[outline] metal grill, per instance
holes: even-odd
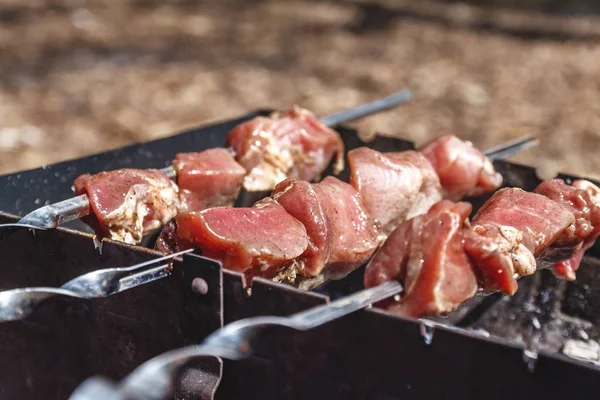
[[[587,253],[576,282],[561,282],[545,271],[521,280],[517,294],[511,298],[498,295],[475,298],[450,315],[432,319],[443,326],[398,317],[376,309],[364,310],[311,331],[299,333],[284,329],[270,329],[260,341],[256,358],[233,362],[208,359],[186,370],[178,384],[178,399],[238,398],[409,399],[478,399],[484,396],[492,399],[570,396],[577,398],[600,388],[600,368],[589,361],[598,361],[597,342],[600,338],[600,284],[596,268],[600,265],[598,245]],[[140,364],[165,351],[198,342],[225,323],[255,315],[287,315],[362,289],[362,269],[354,272],[344,280],[332,282],[311,293],[261,279],[254,281],[251,296],[244,288],[242,275],[221,269],[219,264],[197,255],[184,255],[184,262],[177,265],[171,277],[105,299],[81,300],[58,298],[47,301],[27,320],[0,324],[0,364],[2,397],[25,399],[65,399],[87,376],[102,375],[118,381]],[[159,168],[167,165],[177,152],[221,146],[228,131],[240,122],[266,112],[256,112],[240,118],[162,139],[26,172],[0,177],[4,195],[0,199],[0,222],[8,222],[46,202],[55,202],[71,195],[71,183],[79,174],[126,167]],[[23,229],[0,240],[0,259],[4,260],[0,290],[29,286],[57,286],[82,273],[102,268],[130,265],[159,255],[153,251],[106,240],[100,249],[95,247],[87,226],[74,221],[65,228],[33,234]],[[533,168],[496,160],[496,168],[505,176],[505,185],[533,189],[539,181]],[[413,148],[413,143],[381,136],[366,145],[380,151],[399,151]],[[347,149],[364,145],[352,130],[341,129]],[[202,278],[208,285],[208,294],[199,296],[191,289],[194,278]],[[242,196],[238,205],[250,205],[256,197]],[[487,198],[470,199],[477,209]],[[147,238],[143,244],[150,248],[156,236]]]

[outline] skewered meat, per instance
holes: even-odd
[[[278,184],[270,197],[278,203],[293,217],[303,225],[310,241],[301,255],[289,260],[285,266],[278,258],[272,267],[264,266],[271,279],[289,282],[301,288],[312,287],[328,279],[341,279],[368,260],[392,230],[408,218],[426,213],[430,207],[441,199],[443,191],[433,166],[421,153],[414,151],[398,153],[381,153],[364,147],[349,152],[351,186],[333,177],[327,177],[320,183],[313,184],[304,180],[289,178]],[[188,227],[188,232],[178,234],[179,239],[188,235],[189,245],[201,248],[205,252],[212,252],[210,240],[200,238],[198,243],[192,241],[194,235],[212,235],[210,230],[192,230]],[[158,250],[181,249],[170,227],[156,245]],[[462,185],[460,189],[467,193],[483,190],[478,179],[473,179],[470,188]],[[480,175],[481,164],[462,163],[457,171],[475,165],[476,171],[472,175]],[[440,152],[445,143],[457,148],[456,141],[444,139],[436,147]],[[239,221],[241,231],[247,231],[254,221]],[[237,217],[230,217],[223,211],[221,223],[225,223],[228,218],[237,223]],[[221,251],[213,256],[218,259],[225,257],[228,252]],[[463,145],[471,158],[474,153],[470,145]]]
[[[412,151],[382,153],[363,147],[350,151],[348,157],[350,168],[350,182],[360,193],[364,201],[366,209],[379,225],[384,233],[389,234],[400,224],[408,219],[424,213],[435,203],[444,198],[452,200],[479,195],[495,190],[502,184],[502,176],[495,171],[491,162],[485,155],[472,146],[471,142],[461,140],[452,135],[446,135],[428,142],[420,152]]]
[[[588,192],[566,184],[561,179],[552,179],[541,183],[531,194],[518,189],[504,189],[496,193],[478,213],[473,220],[473,233],[466,242],[467,251],[475,258],[485,279],[485,288],[492,290],[501,290],[512,295],[517,289],[516,278],[534,273],[537,268],[545,268],[558,264],[553,270],[558,277],[574,279],[576,267],[581,259],[584,245],[595,240],[594,232],[600,228],[598,211],[592,214],[598,207]],[[487,263],[483,262],[482,243],[476,243],[484,237],[494,242],[500,250],[487,256]],[[590,188],[596,186],[588,182]]]
[[[179,189],[166,174],[157,170],[146,170],[122,169],[108,172],[102,172],[95,175],[85,174],[77,178],[74,183],[75,190],[78,195],[87,194],[93,213],[83,220],[98,232],[115,240],[131,244],[139,243],[145,233],[160,228],[177,215]]]
[[[464,197],[477,196],[490,192],[498,188],[502,183],[502,176],[496,172],[491,161],[469,141],[463,141],[452,135],[445,135],[431,141],[422,148],[421,152],[431,163],[436,171],[444,191],[444,198],[455,201]]]
[[[364,209],[359,193],[350,185],[334,177],[326,177],[322,182],[314,184],[290,178],[278,185],[272,195],[273,198],[306,227],[310,240],[309,248],[294,262],[298,275],[307,278],[320,276],[324,279],[341,279],[368,260],[379,245],[382,238],[373,221]]]
[[[379,250],[365,272],[365,287],[371,287],[395,279],[403,281],[405,290],[402,301],[389,303],[388,310],[407,315],[422,315],[452,311],[460,304],[473,296],[477,289],[477,281],[473,265],[462,246],[462,237],[463,227],[472,209],[471,204],[464,202],[454,203],[447,200],[442,200],[434,205],[427,213],[409,220],[396,229]]]
[[[584,180],[575,180],[570,187],[561,180],[554,179],[538,185],[535,191],[548,197],[558,202],[574,213],[576,220],[559,240],[551,245],[551,252],[559,254],[562,260],[552,266],[552,271],[557,277],[569,280],[575,280],[575,273],[578,268],[584,253],[591,247],[600,234],[600,189],[591,182]],[[573,256],[565,261],[569,254]]]
[[[179,185],[175,184],[163,171],[153,170],[124,169],[100,173],[95,175],[85,174],[77,178],[74,185],[77,194],[87,194],[93,213],[82,220],[90,225],[100,235],[131,244],[138,244],[146,234],[162,227],[179,213],[219,206],[232,206],[240,192],[245,171],[226,149],[210,149],[203,152],[177,154],[173,163]]]
[[[471,232],[465,236],[465,248],[479,267],[485,287],[491,290],[499,290],[513,295],[517,289],[516,277],[533,274],[536,269],[535,256],[558,239],[575,220],[573,214],[558,203],[540,194],[530,193],[518,188],[504,188],[495,193],[480,209],[473,219]]]
[[[195,247],[202,250],[203,255],[221,261],[225,268],[243,272],[249,277],[259,275],[265,278],[292,283],[301,288],[309,288],[328,279],[340,279],[367,261],[379,246],[383,238],[370,216],[364,210],[360,196],[352,186],[334,177],[327,177],[322,182],[314,184],[289,178],[277,186],[271,197],[262,200],[250,208],[235,208],[219,207],[203,211],[183,214],[176,218],[176,236],[171,225],[162,232],[155,248],[168,252]]]
[[[130,189],[142,197],[150,194],[140,194],[140,188],[134,190],[131,185],[141,183],[130,179],[130,175],[143,176],[144,172],[131,169],[107,172],[100,176],[94,176],[93,182],[105,180],[108,184],[101,184],[101,191],[108,187],[109,195],[104,194],[89,198],[93,213],[98,215],[85,219],[101,235],[132,244],[139,244],[144,234],[165,224],[162,215],[173,217],[177,213],[201,210],[212,207],[233,205],[243,185],[249,191],[271,190],[281,181],[289,176],[307,180],[314,180],[322,174],[335,156],[334,173],[339,173],[344,167],[344,144],[339,134],[323,124],[308,110],[295,107],[286,113],[274,113],[268,117],[259,117],[239,125],[231,131],[227,139],[227,146],[231,146],[235,156],[226,148],[211,149],[198,153],[179,153],[173,162],[179,188],[172,186],[179,195],[168,201],[161,200],[160,196],[153,202],[147,197],[142,201],[148,209],[144,212],[151,217],[155,214],[162,224],[146,222],[142,228],[131,213],[119,212],[119,221],[104,223],[106,216],[101,213],[105,209],[115,209],[110,198],[126,197]],[[76,186],[80,188],[90,179],[90,174],[79,177]],[[86,193],[84,189],[78,190],[78,194]]]
[[[367,267],[364,284],[368,287],[393,279],[405,281],[406,293],[399,303],[386,304],[385,308],[414,317],[451,311],[468,298],[467,293],[472,281],[470,275],[463,273],[473,266],[481,291],[502,291],[512,295],[517,289],[517,278],[532,274],[539,268],[553,267],[556,275],[561,275],[557,268],[565,266],[574,272],[585,250],[597,239],[600,226],[598,194],[600,189],[588,181],[579,181],[571,187],[556,179],[543,182],[536,188],[537,193],[529,193],[517,188],[506,188],[495,193],[478,212],[469,225],[466,202],[453,204],[444,199],[432,207],[425,216],[416,217],[399,226],[389,237]],[[453,210],[462,225],[461,230],[449,233],[449,211],[445,213],[440,210]],[[460,246],[440,246],[436,244],[451,236]],[[453,274],[440,279],[439,270],[455,267]],[[428,231],[424,229],[414,234],[414,230],[422,226],[438,227]],[[575,276],[562,274],[566,278],[571,279]],[[435,301],[440,298],[449,300],[445,302]],[[461,296],[465,298],[461,301],[453,301]],[[422,283],[416,290],[415,282]],[[417,266],[411,268],[411,262]],[[461,257],[466,253],[468,258]]]
[[[216,148],[197,153],[180,153],[176,155],[173,165],[177,175],[177,181],[180,191],[180,201],[179,212],[195,211],[218,206],[232,206],[239,195],[246,171],[235,161],[233,155],[225,149]]]
[[[441,193],[442,189],[435,170],[423,155],[415,151],[383,153],[364,147],[348,151],[348,160],[350,168],[350,182],[362,197],[366,210],[374,219],[384,233],[389,234],[400,224],[406,220],[427,211],[433,204],[442,199]]]
[[[310,181],[316,180],[325,170],[335,156],[334,174],[338,174],[344,167],[344,144],[339,134],[319,121],[315,115],[308,110],[296,107],[286,112],[276,112],[267,117],[258,117],[237,126],[228,135],[226,146],[233,148],[237,161],[248,171],[244,183],[244,188],[248,191],[270,191],[279,183],[289,177]]]
[[[343,161],[343,144],[338,134],[323,125],[307,111],[296,107],[286,114],[274,113],[271,118],[255,119],[235,128],[228,139],[239,150],[238,155],[249,172],[236,162],[232,153],[222,148],[212,149],[197,153],[178,153],[173,163],[179,186],[178,198],[166,203],[158,198],[154,203],[147,198],[144,202],[147,207],[172,208],[145,210],[146,215],[158,215],[159,221],[165,220],[160,215],[173,215],[173,207],[180,213],[233,204],[248,177],[260,170],[265,171],[272,167],[273,151],[283,151],[282,155],[295,153],[294,165],[280,174],[280,178],[290,175],[309,180],[321,173],[335,154],[338,167]],[[382,154],[366,148],[361,148],[350,152],[351,182],[361,195],[368,214],[374,217],[384,234],[389,234],[395,227],[406,219],[424,212],[441,197],[442,192],[458,193],[457,189],[441,188],[436,172],[429,161],[421,154],[415,151]],[[468,142],[464,143],[454,137],[446,136],[431,142],[426,146],[432,154],[451,153],[459,159],[474,160],[478,162],[458,162],[450,157],[436,159],[437,167],[446,174],[449,170],[481,177],[481,164],[488,160]],[[94,223],[105,219],[104,215],[83,219],[90,223],[100,235],[134,244],[139,243],[144,235],[162,225],[158,223],[148,223],[142,226],[133,219],[127,220],[127,216],[134,217],[131,213],[122,213],[119,222],[110,224]],[[129,191],[128,176],[132,174],[145,174],[130,169],[126,172],[112,171],[110,177],[109,191],[113,197],[126,196]],[[102,204],[106,196],[89,197],[92,212],[112,207]],[[477,188],[461,186],[461,190],[469,193],[480,192],[483,188],[480,183],[481,179],[470,179]],[[282,145],[278,148],[260,145],[265,137]],[[261,132],[261,121],[271,121],[269,133]],[[241,145],[256,134],[258,139],[253,144]],[[443,165],[442,159],[454,163],[450,167]],[[80,181],[88,181],[89,175],[81,176]],[[456,155],[462,152],[468,154],[462,158]],[[85,193],[84,189],[77,194]]]
[[[178,241],[185,248],[196,247],[202,249],[203,255],[222,261],[224,268],[245,273],[250,276],[257,275],[265,277],[274,276],[280,268],[291,263],[307,249],[309,241],[304,225],[287,213],[283,207],[270,198],[265,198],[249,208],[218,207],[200,211],[181,214],[176,217]]]
[[[309,243],[306,249],[295,264],[297,274],[309,277],[315,277],[319,275],[330,256],[334,233],[329,229],[328,216],[314,185],[306,181],[300,181],[290,178],[277,185],[271,197],[276,201],[292,216],[304,225],[309,238]],[[296,278],[294,271],[290,271],[289,276],[290,281]]]

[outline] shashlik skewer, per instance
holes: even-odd
[[[229,151],[223,148],[216,148],[197,153],[179,153],[172,164],[177,172],[177,183],[172,181],[158,171],[126,169],[100,173],[95,175],[84,174],[75,181],[76,194],[86,194],[90,200],[91,214],[81,219],[92,226],[99,237],[106,237],[132,244],[138,244],[146,234],[163,226],[177,214],[220,206],[232,206],[248,178],[254,176],[250,181],[251,186],[255,184],[256,170],[262,171],[263,178],[273,171],[268,162],[273,157],[266,157],[274,152],[279,153],[279,149],[248,151],[239,154],[257,154],[258,164],[252,162],[249,168],[243,168]],[[314,163],[310,163],[310,174],[305,167],[296,172],[287,171],[280,176],[282,180],[288,175],[310,181],[316,177],[316,173],[324,169],[332,156],[330,152],[330,157],[319,162],[320,168],[315,171]],[[232,131],[235,137],[238,128],[245,132],[256,132],[256,129],[245,126],[264,125],[262,121],[250,120]],[[510,146],[513,150],[520,149],[534,142],[535,137],[528,137],[523,140]],[[282,123],[287,127],[278,132],[288,132],[287,138],[297,135],[289,129],[290,121]],[[452,168],[441,176],[446,176],[453,172]],[[269,179],[270,184],[276,183],[272,175]],[[448,160],[432,160],[439,164]],[[295,164],[305,165],[306,159]],[[299,129],[306,136],[307,129]],[[487,170],[494,169],[488,162]],[[352,164],[353,158],[349,152],[349,159]],[[506,155],[506,147],[500,150]],[[247,136],[243,142],[248,143]],[[454,157],[452,153],[446,157]]]
[[[396,229],[378,251],[366,268],[364,281],[367,288],[392,280],[399,280],[405,287],[405,293],[399,301],[390,301],[383,305],[388,310],[405,316],[420,317],[451,312],[478,293],[499,291],[512,296],[518,288],[517,281],[520,277],[533,274],[537,269],[550,268],[557,278],[573,280],[584,253],[600,235],[600,188],[587,180],[576,180],[570,186],[560,179],[552,179],[540,183],[532,193],[518,188],[504,188],[496,192],[479,210],[472,220],[468,220],[472,206],[468,203],[443,200],[435,204],[427,213],[405,222]]]
[[[345,238],[332,236],[333,231],[342,231],[339,225],[328,231],[324,220],[312,217],[314,223],[311,238],[313,250],[304,252],[302,260],[298,260],[306,269],[315,268],[319,271],[327,261],[331,269],[329,277],[335,274],[335,268],[331,267],[338,261],[338,273],[344,276],[349,265],[360,265],[372,250],[372,245],[379,239],[376,227],[364,222],[370,217],[360,207],[360,197],[351,186],[331,177],[331,183],[327,182],[313,190],[328,198],[329,204],[335,206],[336,201],[343,200],[349,196],[355,200],[346,214],[349,218],[338,218],[338,222],[351,221],[345,224],[350,232],[362,224],[366,233],[371,235],[372,242],[363,240],[361,249],[356,249],[356,235]],[[0,293],[0,303],[4,304],[0,311],[0,319],[9,320],[22,318],[32,311],[36,303],[52,296],[61,295],[89,298],[110,295],[105,292],[88,293],[93,286],[89,279],[96,280],[103,289],[120,289],[132,287],[125,275],[133,273],[136,285],[164,277],[169,275],[169,265],[163,265],[142,272],[140,268],[167,258],[163,258],[131,267],[116,269],[95,271],[77,278],[57,289],[45,288],[30,288],[23,290],[12,290]],[[307,227],[312,218],[310,214],[319,208],[311,207],[304,210],[310,212],[304,216],[298,214],[307,202],[295,201],[310,184],[304,181],[288,180],[276,196],[279,203],[283,204],[286,208],[279,206],[279,215],[273,218],[283,226],[282,231],[287,232],[292,241],[299,239],[289,227],[296,226],[301,235],[302,223]],[[448,140],[448,137],[442,137],[429,143],[424,149],[433,149],[441,145],[448,148],[448,143],[454,143],[454,149],[459,145],[465,155],[473,152],[470,143]],[[475,157],[470,158],[480,165],[479,170],[484,171],[485,157],[480,155],[480,161]],[[330,249],[338,249],[334,251],[322,251],[327,241],[334,242],[330,244]],[[348,249],[353,246],[354,255],[348,259]],[[184,250],[166,257],[174,257],[190,250]],[[106,279],[111,279],[116,283],[106,286]],[[325,235],[319,235],[318,231],[321,227],[325,229]],[[336,210],[330,207],[321,217]],[[495,171],[487,171],[491,178],[496,176]],[[469,194],[473,188],[469,188],[464,192]],[[287,211],[299,219],[291,218]],[[299,206],[294,213],[294,205]],[[464,168],[465,163],[458,163]],[[264,232],[257,232],[259,236]],[[323,239],[319,242],[319,236]],[[80,282],[86,282],[83,286]],[[227,211],[226,207],[221,209]],[[118,276],[114,277],[115,272]]]
[[[350,163],[350,185],[330,176],[317,184],[290,178],[279,184],[270,196],[247,208],[217,207],[201,211],[181,214],[161,232],[156,247],[159,251],[170,252],[192,247],[200,248],[205,256],[222,261],[224,268],[242,272],[249,278],[256,276],[290,283],[301,288],[308,289],[330,279],[341,279],[369,259],[390,231],[413,214],[422,214],[443,197],[479,194],[497,189],[502,184],[501,176],[495,172],[489,159],[469,143],[448,135],[433,140],[423,147],[421,152],[381,153],[365,148],[353,149],[348,156]],[[470,177],[467,184],[451,179],[443,179],[447,173]],[[376,207],[377,202],[385,204],[383,208]]]
[[[91,210],[90,216],[82,220],[93,227],[99,237],[105,236],[131,244],[138,244],[145,235],[163,226],[178,213],[218,206],[233,205],[243,186],[247,190],[273,189],[278,182],[288,177],[296,177],[312,181],[322,174],[334,159],[334,173],[339,173],[343,167],[344,155],[344,144],[339,133],[321,123],[311,112],[295,107],[285,113],[277,112],[268,117],[257,117],[237,126],[230,131],[226,142],[227,148],[210,149],[199,153],[179,153],[173,162],[174,169],[177,173],[177,184],[160,171],[127,169],[105,172],[94,175],[85,174],[75,180],[75,194],[88,196]]]
[[[53,204],[42,207],[24,216],[17,224],[34,226],[40,229],[50,229],[55,228],[63,224],[89,215],[91,211],[89,197],[83,193],[75,197]],[[319,121],[310,113],[293,108],[290,113],[298,112],[296,120],[319,127],[327,127],[355,120],[394,108],[409,101],[412,97],[411,91],[404,90],[385,98],[327,116]],[[259,129],[255,129],[255,136],[248,128],[256,123],[260,124],[265,122],[264,117],[259,117],[245,123],[237,131],[245,131],[250,134],[248,138],[262,139],[267,141],[254,147],[250,146],[241,155],[247,157],[269,145],[277,138],[265,134]],[[169,178],[175,178],[177,174],[172,165],[156,171],[156,174],[161,174]],[[295,138],[301,142],[307,142],[302,134]],[[285,119],[281,114],[275,112],[274,118]],[[329,130],[330,135],[336,135],[335,131]],[[282,128],[277,130],[282,133]],[[288,141],[288,145],[293,144]]]
[[[172,181],[165,175],[156,170],[124,169],[98,173],[94,175],[84,174],[77,178],[74,183],[76,193],[85,196],[89,199],[90,213],[81,220],[92,227],[100,239],[105,237],[131,244],[138,244],[145,235],[162,227],[179,213],[217,206],[233,205],[240,192],[242,183],[246,172],[234,159],[228,150],[221,148],[215,148],[196,153],[178,153],[172,164],[177,172],[177,182]]]

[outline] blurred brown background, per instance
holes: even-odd
[[[238,1],[81,0],[0,0],[0,174],[16,171],[163,136],[212,121],[238,116],[257,108],[286,108],[296,103],[322,115],[380,97],[406,87],[411,89],[416,97],[408,106],[352,124],[367,136],[378,130],[420,142],[451,131],[484,149],[533,129],[543,140],[541,147],[513,159],[543,168],[600,177],[600,8],[595,0],[549,1],[368,1]]]

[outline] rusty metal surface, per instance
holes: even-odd
[[[59,297],[45,302],[26,320],[0,324],[0,392],[3,398],[36,399],[65,399],[85,378],[99,374],[115,379],[122,378],[143,362],[167,350],[199,342],[222,325],[222,277],[220,264],[195,255],[186,255],[182,263],[177,263],[170,277],[104,299],[84,300]],[[36,233],[35,237],[27,230],[20,230],[0,243],[1,275],[0,290],[35,285],[57,286],[78,275],[95,269],[131,265],[157,256],[157,253],[105,240],[101,256],[95,249],[90,237],[61,229]],[[196,397],[184,397],[210,399],[221,377],[221,362],[216,359],[205,362],[187,372],[188,378],[181,381],[178,389],[182,395],[193,389]],[[198,386],[190,381],[189,376],[200,373],[211,376],[212,387],[205,384],[202,397],[198,397]],[[208,285],[207,295],[199,296],[191,290],[191,283],[196,276],[204,279]],[[2,215],[1,222],[13,219]]]

